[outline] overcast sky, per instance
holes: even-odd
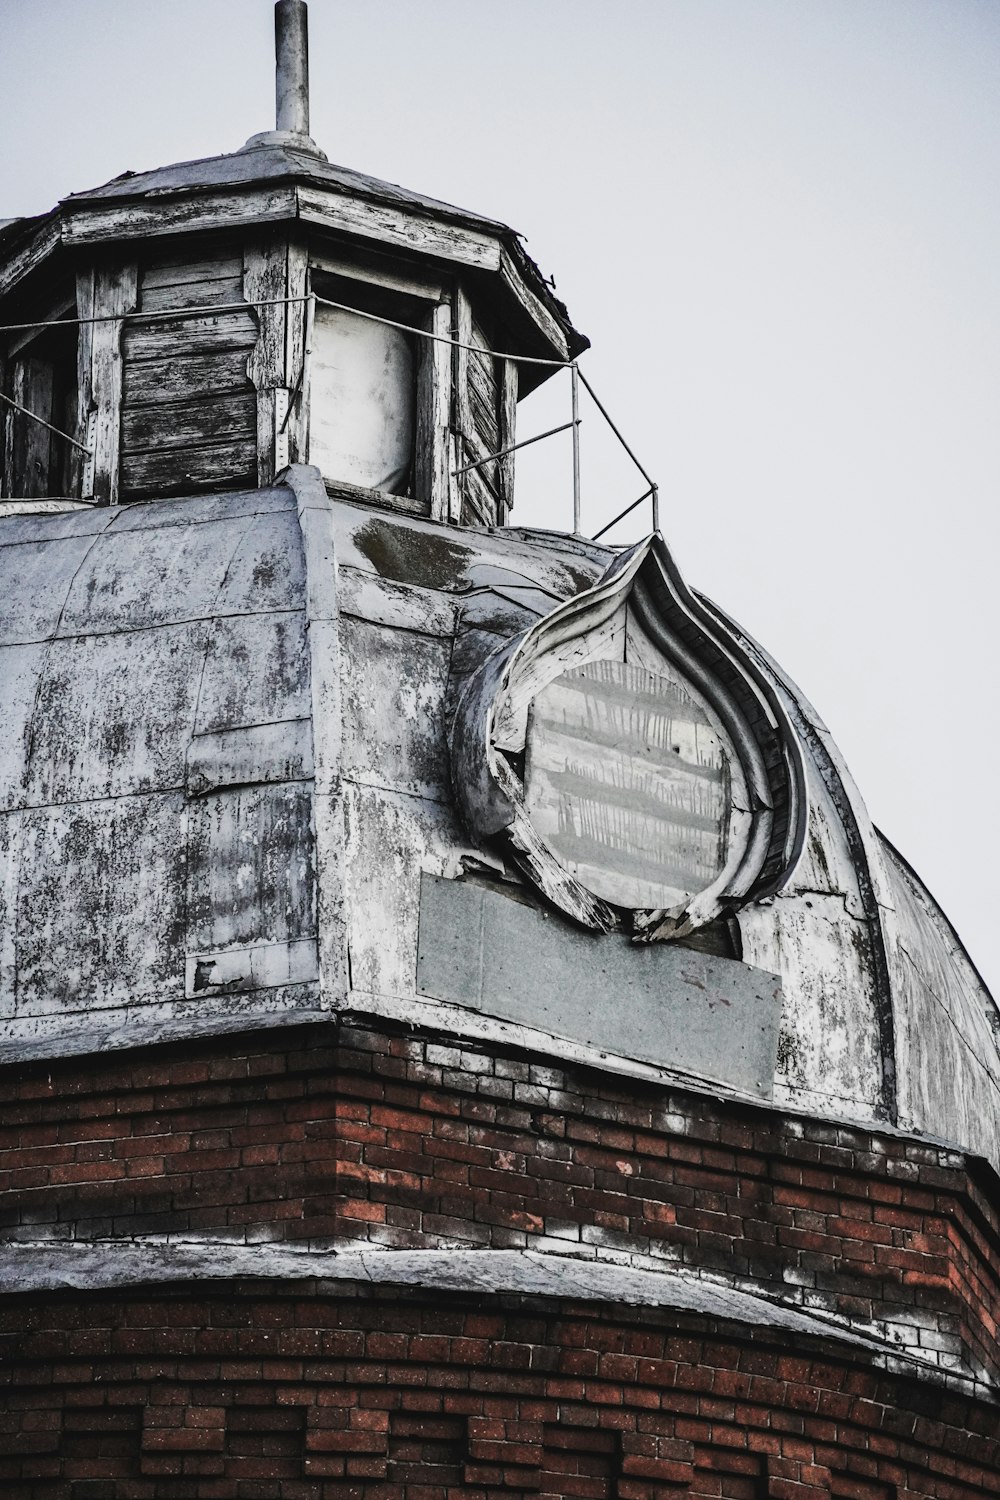
[[[689,581],[734,614],[781,662],[831,726],[875,821],[916,867],[947,912],[995,991],[1000,991],[1000,947],[995,936],[1000,815],[992,788],[1000,714],[997,565],[1000,501],[1000,2],[993,0],[540,0],[312,0],[311,13],[313,133],[330,158],[515,225],[594,345],[583,366],[662,490],[664,531]],[[34,213],[121,172],[234,149],[273,121],[272,0],[0,0],[4,43],[0,217]],[[557,438],[520,461],[515,523],[570,527],[568,447]],[[592,532],[645,487],[584,412],[584,527]],[[561,376],[522,407],[521,435],[569,415]],[[638,518],[613,534],[621,542],[642,533]]]

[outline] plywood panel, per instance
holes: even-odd
[[[158,491],[178,493],[256,482],[257,398],[247,373],[247,357],[257,343],[257,323],[243,299],[242,258],[220,252],[187,262],[173,261],[144,268],[140,280],[140,306],[143,313],[231,304],[235,315],[192,320],[181,318],[135,324],[126,337],[122,438],[122,497],[135,498]],[[247,450],[253,446],[252,463]]]

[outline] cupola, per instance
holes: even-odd
[[[292,461],[316,464],[331,492],[457,524],[503,524],[511,507],[516,401],[587,346],[512,230],[498,223],[330,163],[310,137],[305,0],[279,0],[275,8],[277,125],[233,153],[122,176],[94,190],[73,194],[47,215],[0,227],[0,382],[3,460],[1,501],[118,503],[267,484]]]

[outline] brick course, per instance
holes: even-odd
[[[457,1296],[432,1300],[360,1293],[338,1297],[196,1285],[163,1293],[6,1298],[0,1313],[0,1378],[6,1386],[0,1419],[0,1483],[5,1500],[151,1500],[438,1500],[446,1495],[478,1500],[522,1494],[625,1500],[827,1500],[830,1496],[862,1500],[963,1500],[1000,1495],[1000,1413],[994,1404],[838,1359],[825,1339],[791,1353],[767,1328],[737,1331],[726,1325],[670,1327],[666,1315],[626,1308],[483,1303]]]
[[[998,1373],[997,1324],[1000,1236],[996,1179],[981,1163],[956,1150],[882,1131],[802,1118],[546,1062],[512,1052],[469,1048],[343,1023],[3,1070],[0,1084],[0,1235],[82,1237],[218,1232],[234,1238],[353,1241],[388,1247],[541,1248],[715,1275],[800,1306],[864,1323],[940,1366]]]

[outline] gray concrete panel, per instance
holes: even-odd
[[[782,997],[779,977],[741,963],[669,944],[634,945],[626,935],[589,933],[558,917],[472,882],[451,881],[422,875],[416,987],[419,993],[626,1057],[669,1068],[762,1098],[771,1098]]]

